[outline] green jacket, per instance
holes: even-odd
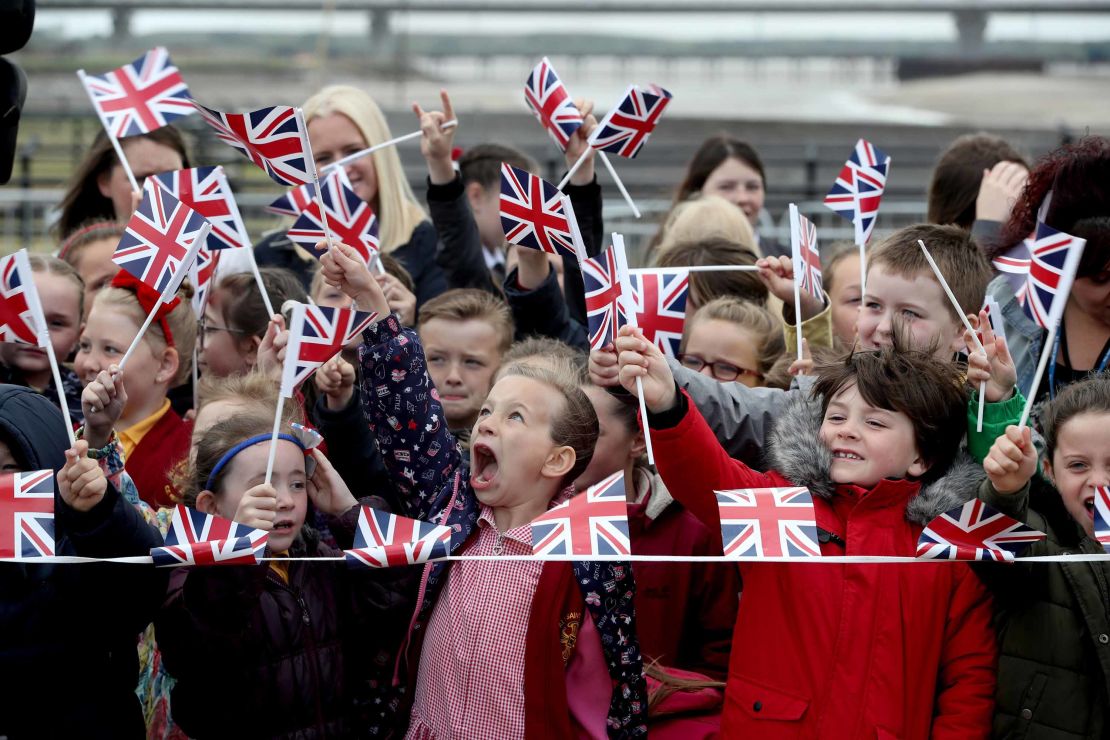
[[[1028,563],[981,563],[976,570],[994,594],[1000,654],[993,737],[1022,738],[1054,740],[1110,738],[1110,564],[1104,562]],[[1047,539],[1030,547],[1023,555],[1032,556],[1104,552],[1100,544],[1088,537],[1066,511],[1057,491],[1037,475],[1029,486],[1014,495],[999,495],[986,480],[978,495],[985,503],[1048,534]]]

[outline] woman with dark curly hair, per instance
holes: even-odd
[[[1031,388],[1035,369],[1047,332],[1027,317],[1015,297],[1015,287],[1005,275],[996,276],[987,292],[999,302],[1006,324],[1010,350],[1016,365],[1019,389],[1027,397],[1033,392],[1038,400],[1054,396],[1065,385],[1106,369],[1110,361],[1110,138],[1092,136],[1054,151],[1038,161],[998,240],[984,245],[988,258],[993,260],[1018,246],[1035,229],[1039,209],[1047,202],[1044,222],[1055,229],[1086,239],[1087,243],[1066,306],[1050,364],[1038,388]]]

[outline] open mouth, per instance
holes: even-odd
[[[1093,496],[1083,501],[1083,505],[1086,510],[1089,517],[1093,520],[1095,513],[1095,503]]]
[[[292,520],[280,520],[282,521],[275,522],[272,531],[275,533],[287,533],[293,531],[294,524]]]
[[[832,453],[834,459],[861,461],[863,460],[863,458],[852,452],[845,450],[833,450]]]
[[[489,488],[495,480],[499,470],[498,461],[496,455],[488,445],[480,443],[471,447],[471,485],[476,490],[484,490]]]

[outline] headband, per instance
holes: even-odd
[[[146,314],[155,311],[155,318],[162,330],[168,346],[175,347],[175,342],[166,318],[180,302],[180,298],[176,296],[168,302],[162,303],[160,294],[148,285],[137,278],[128,271],[121,269],[111,281],[110,286],[127,290],[133,293]]]
[[[64,260],[66,255],[73,247],[75,243],[85,236],[98,231],[104,231],[106,236],[117,236],[117,233],[122,233],[124,226],[118,222],[112,221],[99,221],[90,224],[78,229],[72,233],[62,241],[57,252],[56,257]]]
[[[321,443],[322,437],[316,430],[305,427],[294,422],[291,426],[293,433],[279,433],[276,439],[290,441],[297,445],[306,456],[306,475],[311,478],[315,470],[315,459],[309,456],[309,451]],[[271,441],[272,435],[268,433],[253,436],[236,444],[223,455],[214,467],[205,484],[205,490],[212,491],[217,477],[236,455],[248,448],[261,443]]]

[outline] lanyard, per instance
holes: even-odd
[[[1063,324],[1061,320],[1061,324],[1055,336],[1053,348],[1053,360],[1049,368],[1049,389],[1050,399],[1055,399],[1056,391],[1055,385],[1056,367],[1058,365],[1061,336],[1064,332]],[[1089,373],[1097,374],[1103,372],[1107,367],[1110,362],[1110,341],[1108,341],[1107,346],[1096,368]],[[1069,359],[1069,370],[1071,369]]]

